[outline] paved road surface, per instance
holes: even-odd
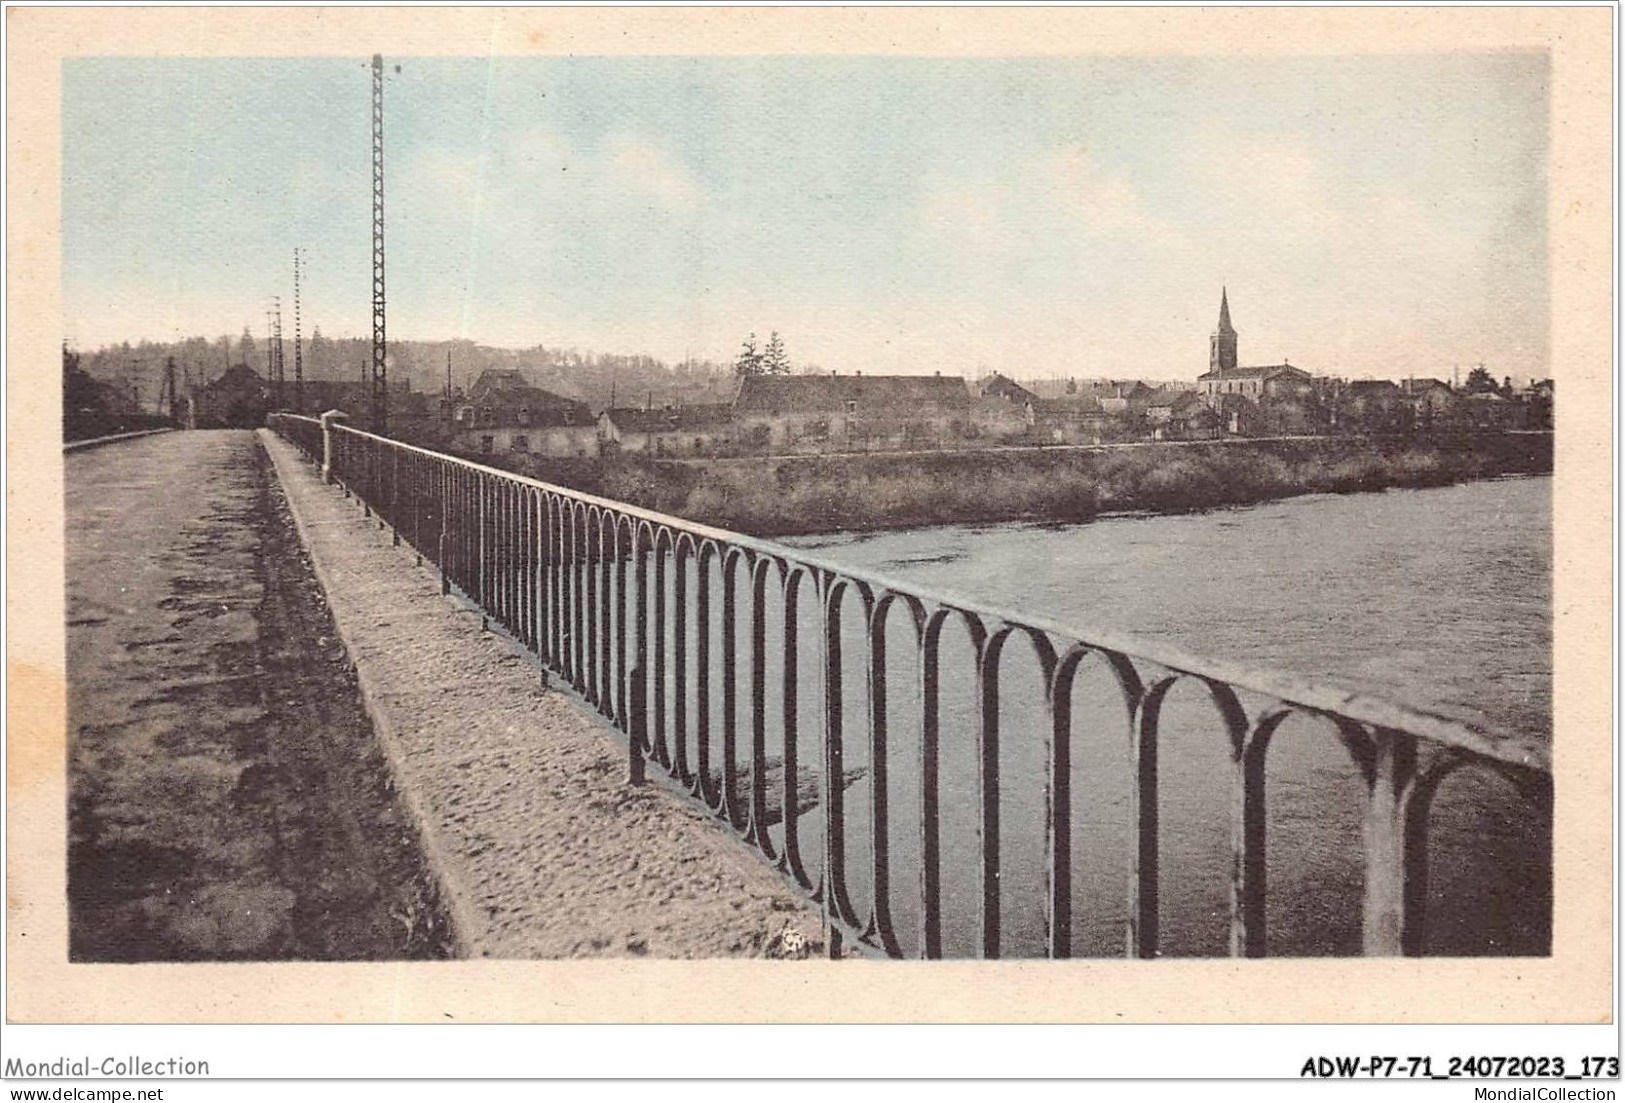
[[[443,925],[403,817],[392,802],[383,765],[346,661],[257,439],[250,431],[164,433],[65,456],[70,763],[69,883],[71,956],[76,960],[337,959],[435,956],[445,951]]]

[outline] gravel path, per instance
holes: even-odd
[[[462,953],[495,957],[649,956],[653,957],[786,956],[786,944],[815,952],[821,942],[819,917],[782,879],[715,820],[655,783],[635,789],[624,786],[625,759],[615,736],[562,692],[542,690],[535,666],[515,646],[482,628],[478,612],[439,593],[438,575],[405,547],[398,547],[287,443],[262,431],[341,634],[358,670],[361,688],[438,875]]]
[[[69,948],[73,960],[343,960],[445,956],[450,943],[410,826],[389,789],[390,778],[320,593],[253,432],[169,433],[71,453],[65,459],[69,717]]]

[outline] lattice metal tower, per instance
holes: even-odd
[[[373,322],[372,372],[371,380],[372,431],[382,434],[387,432],[388,406],[386,357],[387,351],[385,315],[386,311],[385,282],[383,119],[384,69],[382,55],[374,54],[372,60],[372,164]]]
[[[269,336],[267,354],[268,373],[271,383],[273,408],[279,410],[285,409],[285,389],[286,377],[280,297],[273,297],[273,306],[267,315]]]
[[[272,309],[268,308],[266,312],[267,335],[265,355],[266,361],[266,378],[273,409],[280,409],[280,390],[277,378],[277,368],[275,350],[275,327]]]
[[[294,357],[295,373],[293,410],[297,414],[303,414],[303,388],[301,309],[300,304],[300,250],[295,246],[293,259],[294,293]]]

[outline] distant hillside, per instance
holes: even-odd
[[[465,389],[487,368],[520,368],[535,385],[602,409],[614,402],[619,405],[722,402],[731,399],[736,383],[732,365],[701,361],[672,365],[648,356],[612,354],[541,346],[519,350],[488,347],[469,341],[390,341],[391,377],[407,376],[414,391],[437,393],[444,389],[449,352],[453,387]],[[263,376],[267,373],[267,343],[246,333],[237,338],[191,338],[171,343],[147,342],[109,346],[80,353],[81,368],[92,377],[136,393],[143,407],[151,407],[157,400],[167,358],[175,357],[178,381],[198,383],[219,378],[230,365],[242,362]],[[358,380],[364,378],[372,357],[370,339],[325,337],[318,331],[306,339],[303,354],[303,377],[318,380]],[[292,335],[284,337],[285,372],[291,383],[296,368]]]

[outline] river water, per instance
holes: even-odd
[[[1432,489],[1302,497],[1256,506],[1173,516],[1122,516],[1074,525],[970,525],[787,540],[842,565],[1069,623],[1176,645],[1191,653],[1372,692],[1395,701],[1551,737],[1551,480],[1516,478]],[[1361,781],[1327,728],[1293,719],[1280,732],[1269,757],[1269,952],[1347,955],[1359,948]],[[1433,812],[1426,949],[1430,953],[1546,953],[1549,946],[1550,844],[1508,784],[1483,772],[1462,771],[1443,785]],[[1226,754],[1205,706],[1181,687],[1169,699],[1162,757],[1162,919],[1164,951],[1171,955],[1223,954],[1228,932],[1229,801]],[[1101,955],[1121,954],[1129,867],[1127,722],[1104,677],[1076,693],[1074,952]],[[1001,880],[1006,953],[1037,953],[1042,945],[1044,781],[1038,715],[1021,716],[1021,701],[1041,701],[1036,676],[1014,670],[1004,682],[1000,773],[1005,821]],[[976,875],[974,709],[969,678],[950,675],[956,645],[949,643],[943,657],[944,894],[949,954],[974,954]],[[916,950],[917,788],[905,766],[913,752],[899,740],[892,770],[893,917],[905,951]],[[849,803],[848,878],[859,912],[869,907],[866,805],[857,786]],[[899,635],[888,658],[906,670],[913,646]],[[849,747],[864,729],[847,701]],[[847,760],[863,765],[865,749],[854,746]]]

